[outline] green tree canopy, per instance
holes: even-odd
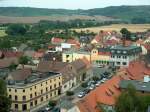
[[[131,36],[131,32],[129,31],[127,30],[129,29],[123,28],[119,31],[121,32],[124,39],[130,39]]]
[[[7,96],[7,91],[6,84],[4,80],[0,79],[0,112],[9,112],[10,110],[11,102],[9,98]]]
[[[27,56],[23,56],[19,58],[19,63],[23,65],[23,68],[25,64],[28,64],[29,60],[29,58]]]
[[[28,27],[26,25],[20,24],[12,24],[11,26],[10,24],[6,30],[6,33],[9,35],[24,35],[27,31]]]
[[[147,108],[148,110],[148,105],[150,105],[150,99],[148,101],[147,98],[150,98],[150,97],[148,96],[139,96],[136,92],[135,88],[131,85],[128,85],[128,86],[127,90],[123,91],[122,93],[118,98],[116,102],[115,108],[116,112],[146,112]]]

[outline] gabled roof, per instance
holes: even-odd
[[[38,63],[37,71],[42,72],[49,72],[50,71],[57,72],[64,68],[67,64],[66,62],[62,62],[52,61],[40,61],[39,65]]]
[[[128,68],[126,70],[127,72],[133,80],[143,80],[144,79],[144,75],[150,75],[150,68],[148,68],[144,62],[140,61],[135,61],[130,63]]]
[[[32,73],[31,74],[31,69],[20,69],[22,70],[17,70],[13,72],[12,72],[8,75],[12,75],[10,76],[14,79],[12,80],[19,81],[23,81],[29,77]]]
[[[51,40],[51,43],[54,44],[60,44],[64,42],[65,40],[57,37],[53,37]]]
[[[82,111],[80,112],[99,112],[97,108],[97,102],[98,102],[105,105],[109,105],[111,106],[115,104],[115,100],[117,96],[118,97],[119,96],[121,92],[118,86],[120,81],[121,80],[119,76],[114,76],[114,77],[103,84],[101,85],[93,91],[88,94],[85,98],[82,99],[84,100],[79,101],[78,105],[80,110]]]
[[[83,69],[86,69],[86,65],[84,61],[81,59],[79,59],[74,61],[70,64],[78,71],[79,71]]]
[[[5,58],[17,57],[18,58],[22,56],[23,56],[23,52],[18,52],[8,51],[4,51],[1,53],[3,53]]]
[[[17,64],[18,64],[18,59],[13,57],[14,58],[8,58],[0,59],[0,68],[5,68],[9,67],[12,63]]]
[[[66,43],[72,44],[75,45],[80,45],[79,41],[78,41],[74,39],[67,39]]]

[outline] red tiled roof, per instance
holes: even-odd
[[[144,79],[144,75],[150,75],[150,68],[147,67],[144,62],[138,61],[134,61],[133,63],[132,61],[127,69],[127,72],[130,76],[132,79],[137,80],[143,80]]]
[[[98,42],[100,42],[102,39],[102,37],[98,35],[96,35],[94,39],[95,40]]]
[[[35,52],[33,57],[36,58],[40,58],[44,56],[44,53],[42,52]]]
[[[51,43],[55,44],[59,44],[64,42],[64,39],[58,38],[59,37],[54,37],[51,39]]]
[[[67,43],[71,44],[80,45],[79,41],[78,41],[74,39],[69,39],[68,38]]]
[[[118,76],[114,76],[112,79],[106,82],[97,88],[84,98],[83,101],[79,102],[78,105],[78,106],[81,111],[82,112],[99,112],[97,108],[96,109],[97,103],[98,102],[105,105],[109,105],[111,106],[115,104],[115,100],[117,96],[118,97],[119,96],[121,92],[118,85],[119,85],[119,84],[122,79]]]
[[[23,52],[19,52],[7,51],[3,51],[4,57],[7,58],[15,57],[19,58],[19,57],[23,56]]]
[[[112,54],[109,52],[98,52],[98,55],[102,55],[109,56]]]

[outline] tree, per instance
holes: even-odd
[[[10,67],[9,65],[9,70],[11,71],[16,69],[17,65],[15,63],[11,63]]]
[[[10,24],[6,30],[6,33],[9,35],[24,35],[27,31],[27,27],[25,25],[19,24],[12,24],[11,26]]]
[[[48,106],[51,107],[55,107],[57,103],[56,101],[52,100],[50,102],[49,100]]]
[[[74,94],[74,92],[72,91],[67,91],[66,94],[68,96],[73,96]]]
[[[23,56],[19,58],[19,63],[22,64],[22,65],[24,69],[24,65],[27,64],[28,64],[29,60],[30,59],[26,56]]]
[[[3,112],[9,112],[10,110],[11,102],[9,98],[7,96],[7,89],[6,84],[4,80],[0,79],[0,111]]]
[[[116,112],[144,112],[147,111],[143,109],[143,102],[141,98],[141,96],[138,96],[135,89],[132,85],[128,85],[128,86],[127,90],[122,92],[120,96],[118,98],[116,102],[115,108]]]
[[[126,29],[127,28],[123,28],[119,31],[121,32],[124,39],[130,39],[131,35],[131,32]]]

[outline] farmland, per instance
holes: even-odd
[[[75,29],[77,31],[82,31],[80,30],[84,31],[87,30],[97,33],[101,30],[114,31],[112,30],[119,31],[120,31],[122,27],[123,28],[127,28],[129,31],[134,32],[143,32],[149,29],[150,29],[150,24],[113,24],[112,25],[97,27],[83,28]]]

